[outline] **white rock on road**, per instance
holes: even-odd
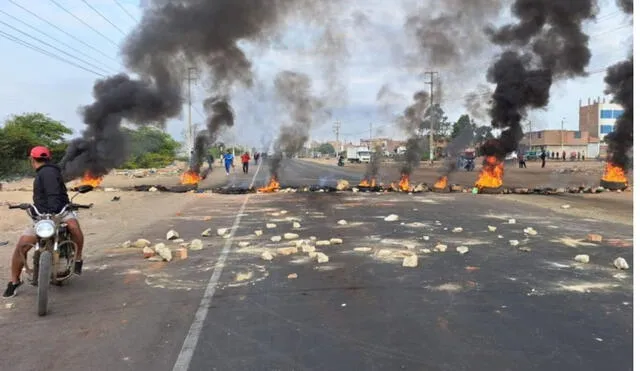
[[[262,230],[258,230],[254,231],[254,234],[259,237],[260,236],[262,236],[263,232]]]
[[[354,251],[359,252],[370,252],[372,249],[369,247],[357,247],[353,249]]]
[[[202,250],[204,247],[202,240],[198,239],[194,239],[190,242],[189,247],[189,249],[192,250]]]
[[[150,246],[151,244],[151,242],[145,239],[139,239],[135,241],[132,246],[136,248],[142,248],[146,246]]]
[[[298,248],[296,247],[285,247],[283,248],[279,248],[276,250],[279,255],[283,255],[287,256],[290,255],[295,254],[298,252]]]
[[[423,236],[423,240],[425,241],[429,241],[430,240],[430,236]]]
[[[299,238],[299,235],[294,233],[285,233],[284,235],[284,239],[289,240],[293,240]]]
[[[456,248],[456,251],[462,255],[463,255],[469,252],[469,248],[465,246],[460,246]]]
[[[287,278],[290,279],[294,279],[298,278],[298,275],[296,273],[292,273],[288,275]]]
[[[571,206],[569,204],[565,204],[560,207],[564,209],[569,209]]]
[[[177,231],[173,230],[169,230],[166,235],[166,239],[169,240],[179,239],[179,235]]]
[[[621,270],[625,270],[629,269],[629,266],[625,259],[621,257],[619,257],[615,259],[613,263],[616,268]]]
[[[459,233],[463,231],[463,228],[461,227],[457,227],[453,229],[452,232],[455,233]]]
[[[445,252],[447,249],[448,248],[447,245],[442,244],[438,244],[434,247],[434,251],[435,250],[439,252]]]
[[[495,232],[497,229],[497,227],[493,226],[488,226],[488,230],[491,232]]]
[[[292,225],[293,229],[299,229],[301,228],[301,224],[298,222],[293,222]]]
[[[384,220],[388,222],[395,221],[399,220],[399,216],[395,214],[391,214],[384,218]]]
[[[316,254],[317,262],[321,264],[323,263],[327,263],[329,261],[329,257],[325,254],[321,252],[319,252]]]
[[[574,257],[574,260],[580,263],[585,263],[583,264],[589,263],[590,259],[589,255],[585,254],[579,254]]]
[[[343,240],[339,238],[331,238],[329,242],[334,245],[342,244],[343,242]]]
[[[331,242],[328,240],[319,240],[316,242],[316,246],[327,246],[331,245]]]
[[[278,226],[274,223],[267,223],[266,226],[267,229],[273,229],[277,227]]]
[[[269,261],[273,260],[273,256],[269,251],[265,251],[261,254],[261,258],[264,260]]]
[[[282,239],[282,237],[280,236],[274,236],[269,239],[273,242],[280,242]]]
[[[147,259],[148,258],[153,257],[155,254],[156,256],[156,251],[152,248],[148,246],[147,246],[142,249],[143,254],[143,258]]]
[[[129,248],[133,247],[132,241],[128,240],[126,241],[121,244],[121,248]]]
[[[516,219],[509,219],[508,222],[508,224],[516,224]]]
[[[418,256],[414,254],[409,256],[404,257],[402,265],[404,267],[414,268],[418,266]]]
[[[244,248],[248,247],[250,244],[250,243],[246,241],[242,241],[238,243],[239,247]]]
[[[300,246],[303,252],[306,253],[314,252],[316,250],[315,246],[314,246],[306,242],[301,245],[303,246]]]
[[[217,230],[217,235],[219,236],[223,236],[228,233],[228,228],[220,228],[218,229]]]
[[[514,247],[519,245],[519,241],[517,240],[510,240],[509,242],[511,246],[515,246]]]
[[[531,236],[534,236],[538,234],[538,232],[534,229],[530,227],[524,229],[524,233]]]
[[[346,225],[349,223],[345,220],[340,220],[336,223],[339,225]]]
[[[155,252],[164,260],[168,262],[172,260],[172,253],[170,249],[163,243],[159,243],[154,246],[154,248]]]
[[[211,228],[208,228],[202,232],[201,235],[203,237],[207,237],[211,236]]]

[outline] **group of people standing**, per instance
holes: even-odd
[[[231,150],[226,150],[228,151],[221,156],[221,161],[224,165],[227,177],[228,175],[229,177],[231,169],[235,169],[235,165],[234,163],[235,157]],[[243,173],[248,175],[249,169],[249,165],[251,158],[250,152],[245,152],[241,157],[242,167]],[[212,154],[208,154],[207,159],[209,170],[213,169],[214,158]],[[253,156],[255,165],[257,165],[261,155],[257,152]]]
[[[543,150],[542,151],[539,156],[542,162],[540,167],[544,168],[546,164],[546,159],[548,158],[566,161],[566,155],[567,157],[566,151],[558,152],[550,152]],[[518,156],[517,154],[519,164],[519,168],[526,168],[526,158],[524,152],[518,152]],[[576,158],[580,161],[580,155],[575,152],[571,152],[571,159],[573,162]],[[586,160],[584,151],[581,156],[582,161]]]

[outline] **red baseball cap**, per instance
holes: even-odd
[[[37,146],[33,148],[32,148],[30,152],[30,157],[34,159],[51,159],[51,154],[50,150],[46,147],[42,146]]]

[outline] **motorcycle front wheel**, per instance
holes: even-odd
[[[38,266],[38,279],[37,302],[37,311],[39,316],[43,316],[47,314],[48,298],[48,292],[50,283],[52,263],[52,257],[51,252],[45,250],[40,253],[39,261]]]

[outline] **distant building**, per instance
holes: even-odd
[[[552,130],[543,130],[526,133],[521,143],[521,148],[529,148],[536,151],[544,149],[549,152],[557,152],[561,155],[564,150],[568,159],[572,153],[582,156],[584,153],[586,158],[597,158],[600,153],[600,139],[596,136],[592,136],[586,131]]]
[[[620,105],[612,103],[605,103],[605,98],[598,98],[593,100],[589,99],[584,107],[580,101],[579,114],[579,131],[584,132],[588,132],[591,137],[597,137],[601,141],[603,141],[606,135],[613,131],[615,125],[616,119],[622,115],[624,109]]]

